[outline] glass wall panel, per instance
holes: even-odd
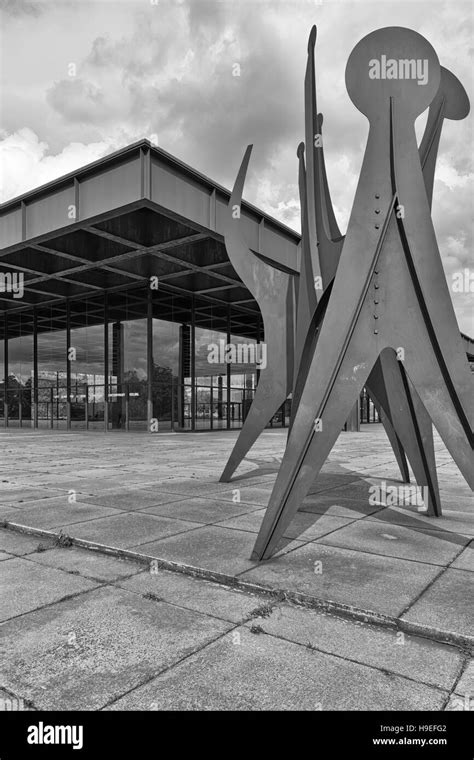
[[[33,351],[33,337],[31,333],[31,318],[25,312],[9,317],[9,351],[8,408],[9,426],[14,427],[26,425],[31,427],[32,407]]]
[[[66,355],[66,307],[64,303],[58,306],[54,305],[38,310],[38,427],[66,428],[67,422]]]
[[[70,305],[70,345],[71,349],[70,358],[70,383],[71,429],[103,429],[104,421],[105,396],[104,355],[104,310],[103,297],[99,297],[77,301],[72,301]]]
[[[257,343],[254,339],[232,335],[231,340],[233,361],[231,365],[230,402],[230,424],[231,428],[241,427],[252,402],[256,386],[256,373],[257,361],[261,363],[262,359],[265,359],[265,354],[261,355],[261,347],[257,347]]]
[[[226,334],[216,330],[206,329],[195,327],[195,384],[196,406],[196,429],[218,429],[227,427],[227,374],[226,351],[227,339]]]
[[[148,426],[147,409],[147,329],[146,308],[146,293],[145,289],[123,293],[124,301],[124,307],[123,312],[125,317],[122,321],[123,337],[123,382],[126,391],[120,391],[128,394],[128,423],[129,429],[141,429],[146,430]]]
[[[3,316],[4,315],[0,315],[0,425],[4,426],[4,413],[5,391],[5,377],[4,354],[4,342],[5,320]]]
[[[160,431],[173,429],[177,418],[178,396],[179,348],[179,324],[153,318],[152,325],[153,351],[152,399],[153,407],[153,417],[157,419]]]

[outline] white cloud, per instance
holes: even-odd
[[[104,142],[87,144],[72,143],[67,146],[57,155],[49,155],[47,143],[39,140],[38,136],[31,130],[27,128],[22,128],[18,132],[4,137],[0,143],[0,162],[2,178],[4,184],[0,189],[0,198],[2,202],[11,197],[19,195],[76,169],[99,158],[112,150],[113,146]]]
[[[40,13],[26,0],[7,15],[2,78],[4,131],[1,135],[2,201],[75,169],[141,137],[157,134],[159,145],[226,186],[231,187],[247,143],[254,145],[244,197],[295,228],[299,228],[296,148],[303,135],[303,86],[307,36],[313,22],[318,24],[317,49],[318,108],[324,113],[324,144],[332,198],[343,234],[349,217],[366,140],[367,121],[351,104],[344,86],[345,61],[357,40],[374,28],[391,24],[412,27],[426,36],[436,48],[442,63],[452,69],[467,88],[472,80],[472,17],[469,3],[383,2],[271,3],[181,2],[134,2],[40,3]],[[446,273],[457,267],[472,266],[472,116],[461,122],[444,122],[433,202],[433,216]],[[455,295],[454,300],[462,329],[468,331],[468,305]],[[68,62],[76,63],[77,77],[67,76]],[[241,65],[241,77],[231,76],[234,62]]]

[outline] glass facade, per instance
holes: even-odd
[[[142,286],[136,289],[96,295],[79,300],[64,301],[37,308],[33,313],[25,311],[0,317],[0,419],[2,425],[58,429],[107,430],[139,430],[152,432],[236,429],[242,426],[253,399],[258,382],[259,364],[264,359],[254,338],[248,336],[256,333],[255,325],[241,325],[247,337],[240,336],[230,327],[242,318],[233,314],[230,307],[217,308],[193,301],[190,309],[180,296],[168,293],[165,304]],[[275,414],[269,423],[269,427],[288,427],[291,406],[289,399]],[[360,421],[379,421],[373,406],[364,392]]]
[[[38,307],[35,311],[0,317],[3,337],[0,341],[0,417],[3,425],[59,429],[118,430],[148,430],[152,431],[229,429],[241,427],[256,388],[255,341],[233,335],[222,329],[227,320],[220,315],[215,320],[217,329],[197,326],[198,310],[185,312],[182,301],[170,294],[167,302],[166,319],[158,318],[152,297],[144,286],[136,289]],[[212,311],[201,317],[208,325],[214,322]],[[227,350],[229,343],[235,352],[231,356]]]

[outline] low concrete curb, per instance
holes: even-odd
[[[282,589],[254,583],[221,573],[169,560],[162,559],[132,550],[118,548],[66,535],[61,530],[57,532],[26,526],[4,520],[0,522],[0,527],[16,532],[50,539],[56,542],[67,538],[67,546],[74,546],[118,558],[128,559],[149,566],[153,563],[153,567],[179,573],[273,600],[289,602],[306,608],[329,613],[336,616],[425,638],[438,643],[454,645],[461,648],[469,654],[474,654],[474,636],[468,636],[427,626],[371,611],[316,597],[309,594]]]

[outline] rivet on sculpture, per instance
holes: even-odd
[[[341,236],[333,210],[326,173],[322,140],[323,116],[317,112],[315,73],[316,27],[310,33],[304,89],[305,109],[305,142],[298,146],[302,241],[299,276],[283,270],[281,265],[249,249],[232,210],[240,204],[252,146],[247,148],[228,206],[225,241],[232,265],[261,307],[267,349],[267,367],[262,371],[253,402],[220,480],[228,481],[262,431],[291,392],[292,404],[287,446],[251,558],[268,560],[277,550],[284,533],[318,475],[364,385],[368,390],[382,421],[405,483],[409,481],[408,458],[417,483],[428,492],[427,514],[441,516],[432,427],[433,423],[465,479],[474,489],[473,381],[461,340],[431,218],[431,208],[437,152],[444,118],[462,120],[469,112],[469,100],[456,76],[440,65],[434,49],[419,33],[400,27],[382,28],[364,37],[353,50],[346,65],[346,87],[353,104],[369,119],[370,127],[362,167],[346,234]],[[429,107],[428,118],[419,148],[416,141],[414,120]],[[323,287],[315,290],[315,278]]]

